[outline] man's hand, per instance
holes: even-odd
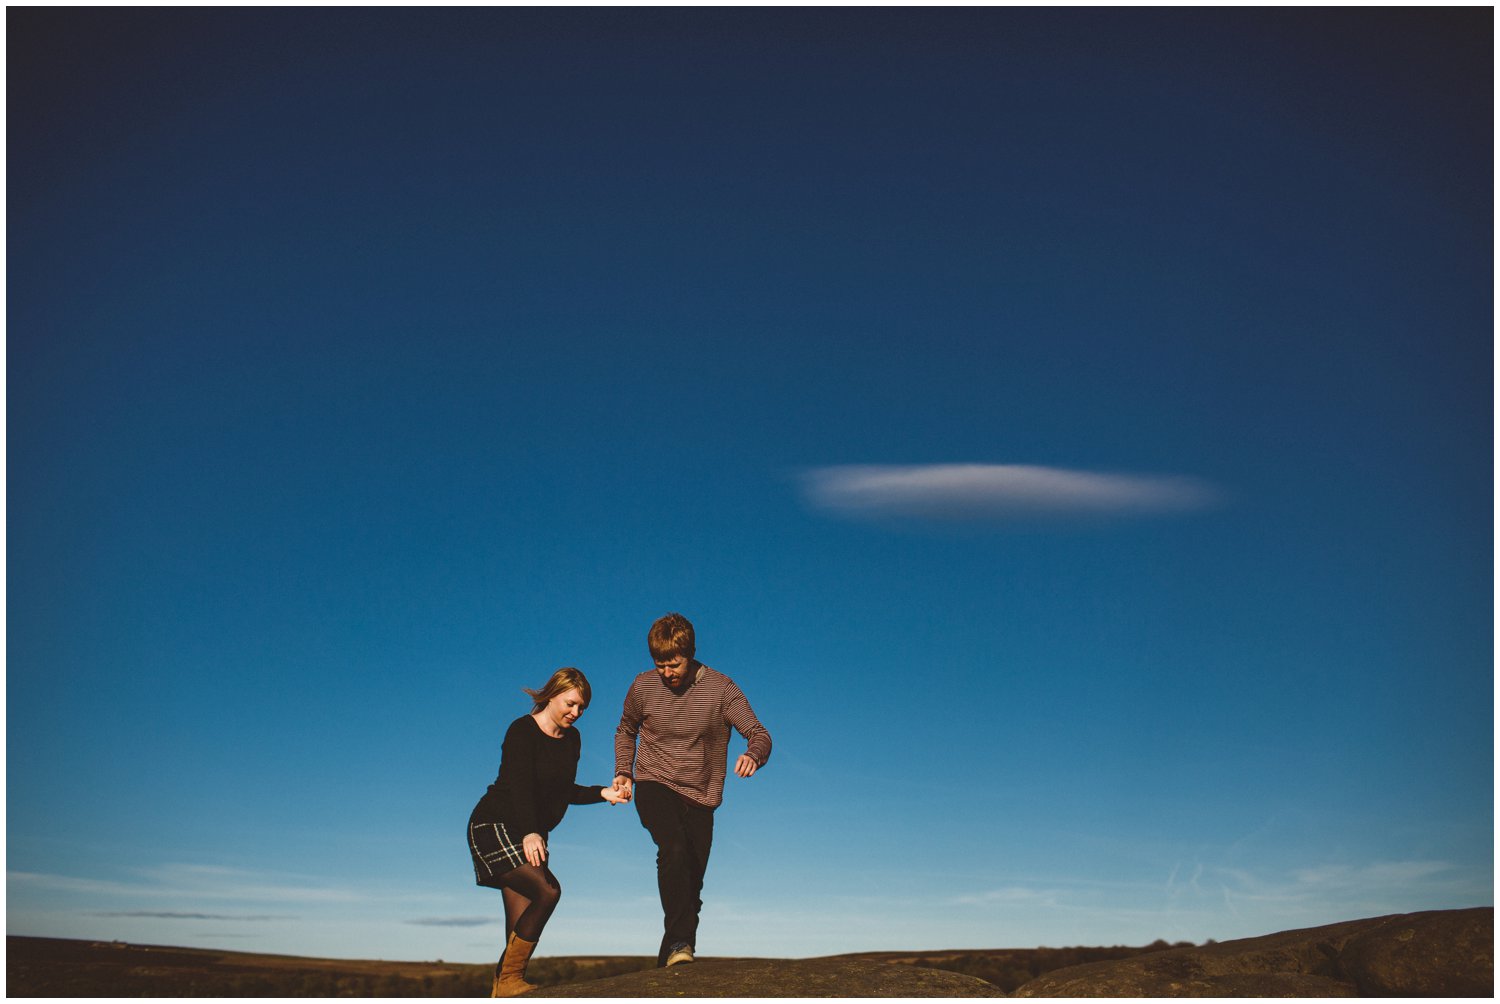
[[[523,839],[523,852],[528,862],[535,867],[539,867],[545,862],[547,855],[545,843],[539,834],[533,833],[526,835]]]
[[[608,802],[612,804],[623,804],[630,801],[630,794],[612,786],[601,788],[602,797]]]
[[[613,790],[623,796],[623,801],[628,801],[632,798],[633,792],[633,783],[631,778],[627,775],[619,775],[614,778],[613,785]]]
[[[759,766],[756,760],[747,754],[742,754],[737,758],[734,769],[734,773],[738,776],[744,778],[751,777],[757,770]]]

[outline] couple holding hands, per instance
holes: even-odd
[[[714,810],[722,801],[730,726],[747,739],[748,749],[733,764],[736,776],[750,777],[769,760],[772,739],[733,680],[696,661],[694,630],[687,618],[673,612],[654,622],[647,637],[655,669],[638,674],[628,690],[615,741],[616,776],[610,786],[582,786],[574,782],[581,746],[574,724],[591,701],[590,684],[577,668],[559,669],[539,691],[525,690],[534,699],[534,709],[511,724],[504,737],[499,775],[470,815],[468,837],[477,884],[502,890],[508,937],[494,977],[491,997],[515,996],[535,988],[524,980],[525,969],[543,928],[560,898],[560,885],[548,866],[547,837],[571,804],[634,802],[641,822],[657,845],[657,877],[665,924],[657,966],[693,962],[704,877],[712,841]]]

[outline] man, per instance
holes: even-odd
[[[751,777],[768,761],[772,737],[757,719],[744,695],[731,679],[696,661],[694,628],[683,615],[671,613],[654,622],[647,636],[655,670],[640,673],[629,686],[616,736],[616,790],[633,800],[642,823],[657,846],[658,885],[664,916],[664,933],[658,956],[658,967],[693,962],[702,901],[700,897],[713,835],[713,812],[722,800],[731,725],[748,741],[747,751],[736,759],[733,772],[741,778]]]

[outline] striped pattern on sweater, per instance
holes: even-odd
[[[694,802],[714,809],[721,803],[725,777],[730,726],[747,739],[747,753],[763,767],[771,753],[771,736],[758,720],[741,690],[730,678],[698,663],[694,665],[695,681],[681,694],[674,693],[655,670],[643,672],[634,679],[627,693],[622,717],[616,733],[616,774],[661,783]]]

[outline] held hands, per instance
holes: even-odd
[[[523,839],[523,852],[529,864],[535,867],[540,867],[547,857],[546,845],[539,834],[529,833]]]
[[[633,795],[633,780],[627,775],[619,775],[614,778],[612,786],[602,788],[603,798],[612,804],[623,804],[629,802]],[[742,754],[736,759],[733,773],[742,778],[748,778],[754,775],[759,767],[759,763],[747,754]]]

